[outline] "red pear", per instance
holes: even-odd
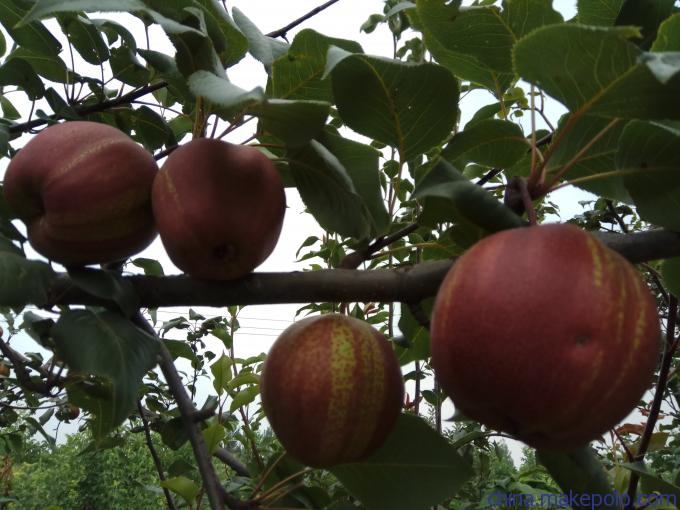
[[[49,126],[29,141],[10,162],[4,179],[4,193],[10,207],[27,226],[28,239],[37,252],[50,259],[68,266],[76,266],[120,260],[139,252],[151,243],[156,234],[151,207],[151,187],[158,169],[153,156],[122,132],[108,125],[83,120]]]
[[[338,464],[360,460],[368,456],[381,446],[393,428],[401,410],[404,389],[401,371],[392,347],[382,334],[363,321],[344,315],[330,314],[303,319],[287,328],[272,346],[264,365],[261,382],[262,405],[272,428],[283,445],[291,455],[307,465],[327,468]]]
[[[228,280],[245,276],[264,261],[272,252],[278,240],[282,225],[286,206],[284,188],[278,172],[272,162],[254,147],[237,145],[211,139],[195,139],[172,152],[162,167],[154,184],[152,196],[154,214],[162,241],[169,256],[178,268],[192,276],[205,279]]]
[[[462,413],[492,428],[506,432],[534,447],[552,450],[567,450],[581,446],[605,433],[630,413],[650,386],[660,352],[660,327],[654,298],[633,266],[590,234],[572,225],[558,224],[508,230],[489,236],[476,244],[457,260],[439,288],[433,312],[431,338],[432,364],[443,389]]]

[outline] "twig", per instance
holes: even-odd
[[[606,202],[607,207],[610,212],[614,217],[615,220],[621,229],[622,233],[628,233],[629,229],[622,217],[617,212],[612,200],[607,199]]]
[[[537,225],[537,218],[536,213],[528,186],[527,179],[520,177],[518,181],[517,180],[521,194],[522,201],[525,210],[527,214],[530,225]]]
[[[670,295],[669,304],[666,333],[666,340],[659,374],[652,403],[644,432],[640,440],[639,446],[635,456],[635,461],[639,462],[643,461],[649,447],[652,435],[658,419],[662,402],[667,385],[669,372],[674,354],[679,342],[675,339],[676,320],[678,308],[678,300],[676,296]],[[639,480],[639,475],[636,471],[631,473],[628,489],[629,503],[625,510],[633,510],[635,497]]]
[[[486,184],[498,175],[502,173],[504,169],[498,168],[493,168],[490,170],[475,183],[479,186],[482,186]]]
[[[153,443],[148,422],[145,416],[144,410],[141,404],[141,400],[137,399],[137,407],[143,426],[146,443],[151,455],[158,474],[158,476],[161,482],[165,481],[165,476],[162,463]],[[163,487],[163,492],[167,502],[168,508],[172,510],[177,510],[168,488]]]
[[[339,1],[340,0],[330,0],[325,3],[313,9],[306,14],[283,27],[267,34],[266,35],[271,38],[286,37],[287,33],[292,29],[306,21]]]
[[[215,415],[214,409],[210,408],[206,408],[204,409],[196,410],[193,414],[192,418],[196,422],[201,422],[206,420],[210,418]]]
[[[45,395],[49,395],[52,386],[47,385],[44,381],[33,381],[24,363],[25,358],[15,351],[4,341],[0,339],[0,350],[5,357],[11,362],[21,386],[29,390]],[[2,331],[0,328],[0,336],[2,335]]]
[[[251,476],[249,469],[235,457],[229,451],[224,448],[217,448],[213,455],[218,459],[231,468],[240,476],[247,477]]]
[[[391,234],[380,237],[363,250],[359,250],[351,253],[345,256],[338,267],[342,269],[354,269],[358,268],[360,264],[367,260],[374,254],[380,250],[405,237],[412,233],[420,227],[417,223],[407,225],[407,226]]]
[[[115,99],[101,102],[96,104],[73,108],[78,115],[86,115],[107,110],[119,106],[129,103],[145,95],[160,89],[165,88],[168,84],[163,81],[148,85],[132,91]],[[46,118],[33,119],[27,122],[10,126],[9,133],[21,133],[32,130],[36,127],[46,124],[51,121],[56,121],[61,120],[65,117],[55,114]]]
[[[549,182],[541,186],[542,193],[547,193],[586,153],[616,125],[621,122],[622,118],[615,118],[593,137],[566,163],[554,174]],[[547,158],[546,160],[546,164],[543,165],[543,171],[547,166]]]
[[[175,398],[179,410],[184,422],[184,426],[189,438],[208,499],[212,510],[223,510],[225,501],[232,510],[246,508],[238,505],[243,501],[233,499],[226,501],[225,492],[221,486],[205,444],[203,435],[198,425],[193,418],[196,408],[186,392],[184,385],[176,369],[171,355],[156,333],[154,329],[142,315],[139,311],[132,320],[135,324],[158,340],[160,349],[160,359],[159,364],[171,392]]]

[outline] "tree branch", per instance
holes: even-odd
[[[246,508],[241,505],[242,501],[228,495],[221,486],[205,444],[203,435],[199,426],[194,419],[196,409],[185,389],[184,385],[175,367],[171,355],[156,333],[154,329],[142,315],[139,311],[132,319],[135,324],[158,340],[160,347],[160,359],[159,364],[171,392],[175,398],[193,449],[194,454],[207,496],[212,510],[223,510],[225,501],[232,510]]]
[[[132,91],[118,98],[101,102],[96,104],[77,107],[73,108],[78,115],[86,115],[103,111],[126,104],[145,95],[168,86],[167,82],[163,81],[148,85]],[[63,116],[55,114],[46,118],[39,118],[23,123],[13,125],[9,127],[9,133],[22,133],[48,123],[50,121],[57,121],[63,119]]]
[[[678,306],[678,300],[675,296],[671,295],[669,302],[666,337],[661,365],[654,396],[650,409],[648,419],[635,456],[635,461],[639,463],[643,461],[649,447],[651,440],[659,415],[665,392],[667,388],[668,378],[673,357],[678,345],[678,341],[675,337],[676,321]],[[638,472],[631,472],[628,490],[628,495],[631,503],[627,506],[626,510],[633,510],[639,477]]]
[[[145,416],[144,410],[141,404],[141,400],[137,399],[137,407],[143,426],[147,446],[150,452],[160,480],[162,483],[165,479],[165,476],[162,464],[157,452],[153,444],[153,443],[148,422]],[[167,502],[168,508],[171,510],[177,510],[168,488],[163,487],[163,492]]]
[[[48,396],[53,385],[49,385],[43,381],[35,381],[31,376],[26,366],[27,359],[22,355],[10,347],[5,341],[0,338],[0,352],[10,361],[20,384],[25,389]],[[0,329],[0,337],[3,335],[2,329]]]
[[[362,263],[370,258],[377,252],[384,248],[416,231],[420,226],[416,223],[412,223],[391,234],[380,237],[370,244],[364,249],[353,252],[345,256],[338,266],[341,269],[357,269]]]
[[[289,31],[314,16],[326,9],[332,5],[338,2],[340,0],[330,0],[325,3],[313,9],[306,14],[299,18],[293,21],[287,25],[279,29],[266,34],[269,37],[273,38],[284,37],[284,39]]]
[[[247,477],[251,476],[250,472],[246,466],[240,461],[230,452],[224,448],[217,448],[213,455],[222,462],[226,465],[231,468],[240,476]]]
[[[241,279],[227,282],[198,280],[187,276],[154,277],[138,275],[123,277],[134,288],[142,307],[204,306],[218,307],[237,305],[299,303],[322,302],[401,302],[414,303],[436,294],[441,281],[453,263],[452,259],[420,263],[413,266],[390,269],[362,270],[338,269],[283,273],[253,273]],[[655,230],[628,234],[604,233],[596,234],[604,243],[634,263],[680,256],[680,234],[664,230]],[[75,285],[66,273],[58,273],[49,289],[49,303],[53,305],[81,304],[85,305],[108,306],[110,302],[87,293]],[[15,302],[0,302],[0,306],[13,306]]]

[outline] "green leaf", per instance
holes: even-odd
[[[619,150],[616,159],[618,170],[624,173],[624,183],[637,208],[637,211],[641,218],[654,224],[674,230],[680,230],[680,128],[669,125],[633,121],[626,126],[620,139]]]
[[[25,2],[18,0],[3,0],[0,4],[0,22],[7,31],[10,37],[20,46],[37,52],[54,55],[56,56],[61,50],[61,45],[58,41],[42,23],[38,22],[29,23],[21,26],[17,26],[22,17],[29,11],[24,8]]]
[[[232,10],[234,21],[238,27],[248,40],[249,51],[252,56],[263,64],[265,68],[270,69],[274,61],[286,53],[288,49],[288,44],[282,42],[264,35],[250,19],[241,11],[235,7]]]
[[[472,469],[449,444],[446,440],[421,419],[411,415],[404,414],[399,417],[395,429],[388,438],[385,444],[373,455],[362,462],[337,466],[331,470],[352,495],[361,501],[367,510],[425,510],[438,503],[455,495],[473,474]]]
[[[363,51],[360,45],[354,41],[327,37],[310,29],[306,29],[299,32],[295,37],[287,53],[274,62],[271,78],[271,94],[275,97],[290,99],[303,99],[323,101],[332,101],[331,81],[322,79],[326,63],[326,56],[330,46],[336,46],[354,53],[362,53]]]
[[[189,107],[196,99],[189,89],[186,78],[180,72],[174,59],[162,53],[150,50],[139,49],[138,52],[156,72],[159,77],[168,82],[168,91],[173,95],[176,100],[171,103],[178,102]]]
[[[248,405],[254,401],[260,393],[259,386],[250,386],[240,391],[233,396],[232,402],[230,406],[230,411],[233,412],[239,408],[244,407]]]
[[[179,477],[169,478],[160,483],[161,487],[167,488],[169,490],[182,497],[186,501],[189,506],[193,508],[193,505],[200,491],[200,487],[191,480],[183,476],[177,476]]]
[[[44,429],[38,420],[30,416],[24,418],[26,424],[35,432],[40,434],[46,441],[49,446],[50,450],[54,450],[56,447],[56,443],[55,438],[49,435]]]
[[[180,416],[170,419],[161,425],[160,432],[161,438],[164,444],[174,450],[177,450],[189,440],[189,437],[184,423],[184,419]]]
[[[625,0],[578,0],[577,5],[577,18],[578,22],[584,25],[613,26],[615,23]]]
[[[123,45],[127,46],[133,51],[137,51],[136,40],[130,31],[122,25],[113,21],[106,19],[90,19],[89,21],[101,32],[106,35],[110,45],[114,44],[120,39]]]
[[[106,378],[111,386],[110,397],[90,401],[90,410],[95,416],[92,426],[95,437],[102,437],[124,421],[135,407],[139,387],[145,374],[155,366],[159,345],[158,341],[139,329],[118,314],[108,311],[96,313],[88,310],[75,310],[62,314],[52,330],[58,356],[72,371],[97,375]]]
[[[561,102],[574,113],[627,118],[654,119],[680,118],[680,103],[675,100],[680,92],[680,60],[661,61],[664,54],[655,53],[645,54],[626,39],[638,35],[636,29],[629,27],[605,28],[588,27],[577,25],[562,24],[540,28],[517,42],[514,53],[516,70],[522,78],[536,85]],[[665,81],[660,81],[659,76],[666,77]]]
[[[33,21],[53,16],[55,14],[61,12],[94,11],[101,12],[129,12],[145,10],[145,6],[140,0],[40,0],[39,2],[35,2],[32,8],[24,17],[21,21],[21,26],[25,25]]]
[[[133,265],[140,268],[144,270],[144,274],[148,276],[163,276],[164,274],[163,267],[157,260],[145,258],[137,258],[131,261]]]
[[[655,42],[653,44],[651,49],[656,52],[673,51],[680,51],[680,12],[669,17],[660,25]]]
[[[21,118],[21,114],[17,110],[9,99],[5,96],[0,96],[0,107],[2,107],[2,118],[9,120],[16,120]]]
[[[240,61],[246,53],[248,48],[248,40],[235,23],[228,13],[217,0],[196,0],[196,3],[200,4],[204,13],[207,25],[208,33],[222,62],[225,67],[229,67]]]
[[[659,475],[649,470],[642,461],[633,463],[627,463],[621,464],[621,466],[640,475],[642,482],[642,489],[646,493],[650,495],[656,492],[665,496],[668,503],[671,503],[670,498],[672,496],[676,502],[680,497],[680,487],[665,480]],[[663,502],[660,498],[656,503],[652,503],[650,498],[650,508],[660,505]]]
[[[608,476],[599,460],[589,446],[570,453],[563,453],[549,452],[537,450],[536,454],[539,461],[545,466],[552,477],[559,485],[563,493],[568,494],[572,492],[583,494],[608,494],[613,492]],[[617,506],[608,506],[603,504],[596,507],[602,510],[616,510]],[[590,503],[586,506],[577,506],[574,508],[591,508]]]
[[[421,21],[428,24],[429,31],[437,35],[440,41],[448,50],[471,57],[480,65],[488,69],[501,73],[512,73],[511,49],[516,39],[507,23],[502,19],[499,8],[495,6],[481,7],[458,7],[456,2],[452,2],[447,5],[445,0],[420,0],[416,2]],[[435,13],[441,16],[440,20],[431,19]]]
[[[338,159],[347,172],[357,193],[370,213],[371,220],[371,235],[376,236],[382,234],[388,228],[390,220],[382,192],[379,163],[380,153],[372,147],[341,136],[331,128],[327,127],[322,136],[317,139],[325,147]]]
[[[202,96],[217,105],[227,110],[228,114],[235,114],[264,101],[265,98],[263,90],[259,87],[249,91],[244,90],[228,81],[226,78],[221,78],[207,71],[202,70],[194,73],[189,77],[188,81],[191,92],[197,96]]]
[[[48,80],[59,83],[72,83],[77,77],[67,68],[65,63],[57,56],[35,52],[29,49],[19,47],[12,52],[7,58],[8,61],[17,58],[29,63],[36,73]]]
[[[210,367],[213,378],[213,385],[218,395],[221,396],[228,387],[228,384],[232,377],[232,362],[230,358],[224,354]]]
[[[225,328],[221,327],[216,327],[210,331],[211,334],[222,341],[222,342],[228,350],[233,346],[233,337]]]
[[[243,385],[258,385],[260,381],[260,377],[256,374],[251,372],[242,372],[232,379],[226,386],[227,390],[232,390],[237,388]]]
[[[322,145],[315,140],[304,148],[291,150],[287,157],[296,185],[303,201],[309,211],[315,218],[322,228],[342,235],[359,239],[365,238],[370,233],[370,224],[369,213],[357,192],[345,168],[339,160]]]
[[[514,36],[499,14],[497,7],[485,7],[459,8],[460,2],[451,2],[445,5],[445,0],[417,0],[417,18],[412,21],[417,29],[422,31],[426,46],[438,62],[452,71],[455,76],[482,85],[491,91],[496,97],[500,97],[514,80],[510,51],[514,42]]]
[[[75,286],[94,296],[110,302],[115,303],[117,307],[126,317],[130,317],[138,311],[139,307],[139,299],[130,281],[123,278],[120,274],[110,271],[87,268],[79,268],[75,269],[69,269],[68,273]]]
[[[428,329],[423,326],[416,320],[407,304],[401,303],[401,316],[398,324],[400,330],[411,345],[408,348],[397,346],[395,350],[401,366],[419,360],[425,360],[429,358],[430,354],[430,335]],[[432,300],[428,300],[428,304],[427,308],[428,316],[431,314]]]
[[[619,140],[627,123],[619,122],[589,148],[567,172],[563,179],[569,181],[576,180],[576,186],[599,196],[631,204],[632,200],[625,186],[623,174],[617,173],[616,156],[619,146]],[[583,116],[574,122],[568,131],[564,133],[566,117],[559,127],[554,139],[560,139],[559,145],[555,149],[546,169],[548,179],[554,176],[566,164],[571,162],[575,155],[593,141],[598,134],[610,125],[611,120],[603,117]],[[596,176],[599,177],[582,181],[577,180]]]
[[[453,207],[453,216],[452,220],[461,219],[483,228],[489,232],[518,227],[523,225],[522,219],[481,187],[474,184],[462,176],[454,167],[444,160],[440,160],[436,165],[417,185],[412,197],[419,199],[427,197],[439,197],[449,200]]]
[[[149,83],[150,73],[148,69],[142,65],[136,56],[134,50],[127,46],[123,45],[122,46],[111,49],[110,58],[110,65],[116,79],[122,82],[135,87],[143,86]]]
[[[100,32],[97,26],[90,21],[84,14],[77,15],[62,15],[58,16],[58,21],[69,41],[85,61],[93,65],[98,65],[109,59],[109,49]]]
[[[304,145],[321,132],[330,113],[331,103],[318,101],[271,99],[264,102],[251,106],[247,112],[261,119],[259,131],[273,135],[290,147],[299,147]]]
[[[616,25],[627,26],[640,26],[643,38],[633,41],[639,46],[644,49],[649,49],[656,38],[658,29],[661,22],[670,16],[674,9],[675,0],[625,0],[616,20]]]
[[[198,358],[192,350],[190,345],[186,341],[178,340],[172,340],[164,339],[163,343],[166,347],[170,353],[173,359],[178,359],[176,358],[181,357],[193,362],[198,362]]]
[[[142,106],[134,111],[132,119],[136,137],[148,150],[154,151],[160,148],[164,145],[170,145],[174,136],[163,118],[158,113],[147,106]]]
[[[0,122],[0,159],[8,155],[10,146],[9,143],[10,136],[9,127],[5,124]],[[11,225],[8,221],[0,221],[0,224],[5,223]],[[3,108],[5,103],[2,103]],[[0,225],[0,231],[2,228]]]
[[[30,100],[35,100],[40,98],[45,94],[45,89],[42,81],[33,68],[29,63],[22,59],[15,58],[6,60],[0,67],[0,86],[9,85],[15,85],[25,91]]]
[[[226,432],[225,427],[218,423],[214,423],[203,431],[204,437],[205,442],[208,453],[212,455],[219,447],[221,443],[226,437]]]
[[[680,295],[680,257],[676,257],[663,260],[661,263],[661,273],[664,283],[668,290],[670,292],[675,295]]]
[[[331,73],[333,91],[340,116],[347,125],[359,133],[396,148],[402,161],[410,160],[440,144],[450,135],[457,119],[459,92],[458,83],[451,73],[443,67],[432,63],[410,64],[395,60],[349,53],[334,47],[329,50],[327,73]]]
[[[0,252],[6,252],[20,256],[23,258],[23,253],[20,247],[19,247],[13,242],[5,237],[4,235],[0,234]]]
[[[487,119],[478,121],[453,137],[443,151],[442,156],[454,164],[460,162],[464,164],[472,162],[491,167],[508,168],[518,161],[529,151],[529,144],[518,125],[512,122],[495,119]]]
[[[5,53],[7,48],[6,47],[6,41],[4,36],[2,32],[0,30],[0,56],[3,56]]]
[[[79,116],[72,106],[71,106],[62,98],[60,94],[51,87],[45,91],[45,98],[54,113],[66,119],[72,120],[73,119],[79,119]]]
[[[562,15],[554,9],[552,0],[504,0],[502,16],[503,20],[508,26],[516,41],[533,30],[545,25],[560,23],[564,21]]]
[[[161,24],[177,51],[175,58],[179,70],[186,78],[198,71],[207,71],[219,77],[226,77],[222,63],[212,41],[206,32],[197,30],[191,27],[168,20],[156,15],[154,19]],[[197,14],[198,21],[202,28],[205,29],[205,22],[201,11],[191,11]]]
[[[47,304],[50,298],[49,287],[57,277],[48,264],[38,261],[28,260],[21,256],[8,252],[0,252],[0,306],[20,307],[29,304],[40,306]]]

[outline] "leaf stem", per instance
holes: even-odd
[[[603,138],[605,134],[623,120],[620,118],[615,118],[599,132],[585,145],[565,164],[555,174],[548,183],[542,186],[542,190],[543,194],[549,190],[585,155],[597,142]]]

